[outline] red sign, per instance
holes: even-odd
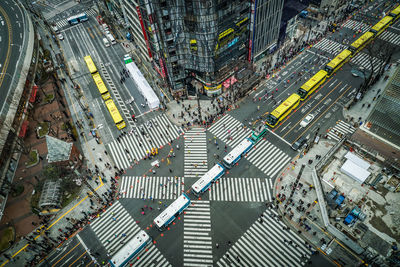
[[[36,98],[38,88],[39,87],[35,85],[35,86],[32,87],[32,90],[31,95],[29,101],[30,103],[34,103]]]
[[[251,55],[252,45],[252,41],[250,38],[249,43],[249,48],[248,57],[248,61],[251,62]]]
[[[162,59],[161,57],[159,60],[161,68],[162,68],[162,77],[165,78],[166,77],[166,73],[163,60]]]
[[[21,126],[20,133],[19,132],[19,137],[23,138],[24,137],[25,137],[29,123],[29,121],[24,121]]]
[[[152,56],[150,48],[149,43],[145,29],[141,13],[140,8],[139,6],[136,6],[137,11],[141,26],[144,38],[146,42],[147,50],[148,48],[149,57],[152,58]]]

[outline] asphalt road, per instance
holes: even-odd
[[[0,49],[3,53],[0,53],[0,91],[2,92],[0,95],[0,112],[8,105],[6,101],[11,89],[15,88],[19,75],[15,75],[17,71],[16,66],[20,59],[23,49],[23,43],[25,32],[26,16],[15,2],[10,0],[0,1]]]
[[[341,109],[363,80],[351,76],[350,69],[361,66],[368,67],[361,59],[345,66],[331,78],[280,125],[266,135],[265,140],[260,141],[239,164],[230,170],[207,192],[198,198],[190,192],[190,186],[206,171],[218,162],[242,140],[252,132],[244,126],[274,109],[271,99],[264,103],[251,101],[255,94],[261,95],[266,91],[274,91],[277,102],[296,92],[298,87],[337,54],[346,32],[351,43],[353,31],[345,27],[328,37],[318,46],[303,52],[289,63],[279,74],[279,78],[274,79],[247,99],[240,103],[240,108],[229,113],[204,132],[194,130],[177,139],[171,137],[173,141],[166,145],[155,159],[141,161],[139,165],[132,164],[121,179],[120,199],[80,234],[82,244],[90,244],[91,250],[102,255],[98,260],[104,260],[105,251],[113,255],[140,229],[145,229],[154,241],[132,262],[137,266],[154,264],[178,266],[201,263],[228,266],[234,261],[234,265],[261,266],[260,261],[271,266],[299,266],[303,255],[312,262],[309,266],[333,265],[322,255],[311,256],[303,241],[296,234],[286,230],[272,209],[266,209],[265,203],[271,202],[274,181],[297,153],[289,147],[301,136],[310,135],[319,127],[324,131],[342,117]],[[137,90],[127,90],[135,87],[128,81],[122,86],[119,82],[119,72],[122,67],[122,57],[125,53],[119,44],[108,48],[101,43],[102,33],[92,16],[88,22],[64,30],[65,39],[62,43],[63,50],[74,71],[73,76],[82,87],[96,119],[105,125],[100,131],[112,144],[109,148],[112,155],[117,155],[112,151],[120,149],[119,157],[127,157],[124,148],[128,148],[133,137],[124,137],[119,143],[113,140],[119,133],[114,126],[90,77],[83,61],[84,56],[90,54],[99,68],[101,61],[120,95],[121,100],[118,104],[121,110],[127,109],[123,100],[132,96],[140,100]],[[183,192],[187,192],[193,204],[162,233],[155,228],[152,220]],[[310,112],[316,115],[314,121],[304,129],[299,127],[299,122]],[[383,4],[363,12],[369,14],[381,12]],[[400,34],[397,24],[387,30],[395,37]],[[142,115],[143,120],[156,117],[160,114]],[[176,156],[167,159],[167,155],[172,147]],[[148,132],[157,131],[162,127],[147,127]],[[161,161],[159,169],[151,165],[156,160]],[[368,17],[369,23],[374,23],[379,19]],[[135,113],[140,114],[145,111],[135,107]],[[301,70],[308,74],[301,76],[295,75]],[[354,25],[365,27],[355,20]],[[396,60],[399,55],[395,54],[392,60]],[[75,239],[76,248],[81,247]],[[124,161],[116,157],[115,161]]]

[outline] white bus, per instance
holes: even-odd
[[[218,163],[213,167],[198,180],[192,185],[192,192],[197,196],[198,196],[206,191],[211,185],[213,183],[222,176],[225,172],[225,168],[221,165]]]
[[[242,156],[248,152],[253,146],[253,142],[248,138],[246,138],[240,143],[229,153],[223,159],[223,163],[225,167],[229,169],[233,167],[235,163],[236,163],[240,160]]]
[[[113,44],[116,44],[116,41],[112,34],[106,34],[106,36],[111,43],[111,44],[115,45]]]
[[[127,243],[113,256],[111,260],[109,260],[110,265],[114,267],[119,267],[126,266],[130,260],[138,254],[151,240],[150,236],[144,231],[142,230]]]
[[[109,47],[110,45],[110,44],[107,38],[103,38],[102,41],[103,39],[103,45],[104,43],[105,47]]]
[[[160,231],[162,231],[180,214],[189,206],[191,201],[190,200],[188,196],[184,193],[179,197],[170,205],[157,217],[154,219],[154,223]]]

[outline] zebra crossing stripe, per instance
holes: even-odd
[[[387,30],[387,31],[384,32],[378,37],[383,40],[391,43],[396,45],[400,45],[400,35],[393,32]]]
[[[184,177],[200,177],[208,171],[207,158],[207,149],[206,134],[204,128],[194,128],[184,134],[185,141],[184,145],[185,145],[184,151],[185,155],[184,162]]]
[[[184,266],[208,266],[213,264],[212,245],[211,228],[210,201],[198,201],[194,200],[191,205],[187,208],[184,218]]]
[[[369,30],[371,26],[368,25],[362,22],[357,21],[353,20],[349,19],[351,20],[346,21],[346,23],[344,23],[342,27],[344,27],[349,28],[353,30],[357,30],[361,28],[362,32]]]
[[[347,134],[351,134],[355,132],[356,129],[351,125],[346,122],[339,120],[336,124],[327,134],[328,138],[331,139],[338,141],[341,139],[336,132],[343,135]]]
[[[120,191],[122,194],[122,198],[134,198],[141,199],[145,198],[160,199],[175,199],[184,189],[184,177],[177,177],[178,179],[174,177],[155,177],[147,176],[149,177],[133,176],[123,176],[122,179]]]
[[[271,179],[259,178],[232,178],[226,177],[219,180],[213,187],[209,194],[210,200],[215,201],[227,201],[250,202],[262,202],[271,200],[271,193],[269,192],[271,189],[271,183],[267,181]]]
[[[115,140],[106,145],[111,151],[111,155],[116,165],[120,169],[125,169],[134,164],[133,160],[140,160],[145,157],[147,151],[151,151],[152,148],[160,148],[179,136],[183,132],[181,128],[171,124],[171,123],[164,113],[150,120],[154,126],[148,127],[143,124],[141,127],[145,128],[147,132],[146,136],[142,135],[138,129],[138,134],[127,134],[121,137],[119,142]],[[126,148],[129,152],[129,154],[125,152]]]
[[[244,139],[250,135],[251,131],[247,128],[243,128],[243,124],[228,114],[227,114],[209,128],[209,130],[212,134],[220,139],[224,142],[229,146],[234,147]],[[233,137],[228,140],[229,136]]]
[[[263,223],[261,223],[257,220],[239,239],[217,263],[217,266],[231,266],[231,264],[236,265],[236,261],[239,266],[301,266],[305,264],[299,261],[304,254],[310,257],[311,252],[306,248],[301,238],[289,231],[283,229],[284,224],[279,220],[271,218],[271,214],[278,215],[274,212],[268,210],[263,213]],[[284,241],[284,239],[290,239],[297,247],[287,245]],[[238,256],[240,261],[236,260]]]

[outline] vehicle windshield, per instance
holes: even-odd
[[[303,98],[307,95],[307,91],[302,88],[300,88],[299,90],[298,88],[298,93],[301,98]]]
[[[269,114],[266,119],[267,123],[270,125],[275,125],[277,122],[277,118],[274,116],[270,114]]]

